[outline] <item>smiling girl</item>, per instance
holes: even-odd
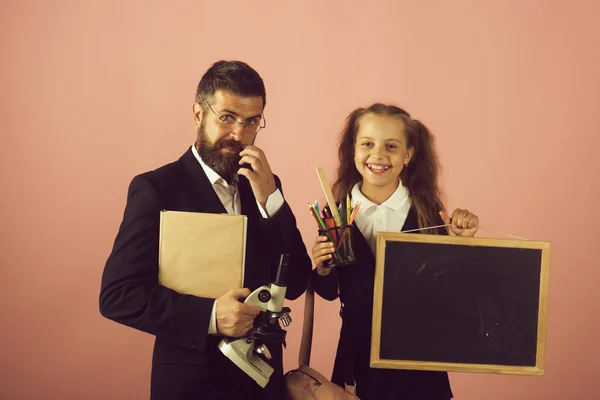
[[[455,209],[451,218],[445,212],[438,185],[438,162],[432,134],[420,121],[412,119],[406,111],[396,106],[376,103],[367,108],[360,108],[350,113],[341,136],[337,179],[333,186],[334,199],[339,203],[350,192],[352,205],[361,204],[353,226],[352,241],[357,264],[332,269],[328,264],[332,257],[333,245],[325,236],[317,236],[312,252],[316,267],[311,274],[311,285],[320,296],[331,301],[340,297],[342,324],[332,379],[338,386],[356,385],[356,393],[362,400],[409,399],[446,400],[453,398],[447,372],[373,369],[369,367],[375,264],[375,247],[378,232],[397,232],[416,229],[432,234],[448,234],[448,229],[442,227],[425,229],[432,226],[449,225],[452,233],[459,236],[474,236],[479,226],[478,217],[467,210]]]

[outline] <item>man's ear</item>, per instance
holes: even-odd
[[[194,102],[193,107],[193,117],[195,125],[198,129],[202,121],[203,115],[203,109],[199,102]]]

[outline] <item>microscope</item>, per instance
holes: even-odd
[[[266,343],[286,346],[285,337],[287,332],[280,327],[279,320],[285,328],[291,324],[290,310],[288,307],[283,307],[287,287],[285,279],[290,255],[282,254],[280,260],[276,280],[268,286],[262,286],[253,291],[244,301],[245,304],[254,304],[260,308],[260,313],[255,317],[253,327],[244,337],[238,338],[225,337],[220,342],[218,346],[222,353],[253,379],[263,388],[267,385],[274,370],[266,361],[271,360],[271,355]]]

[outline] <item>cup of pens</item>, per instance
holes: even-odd
[[[352,246],[352,231],[353,227],[352,223],[356,212],[351,212],[359,210],[355,207],[353,211],[351,208],[341,206],[333,211],[327,204],[321,211],[316,200],[314,204],[309,204],[310,211],[317,224],[319,236],[326,236],[334,245],[334,251],[332,255],[332,259],[325,265],[332,267],[336,267],[354,264],[356,260]]]

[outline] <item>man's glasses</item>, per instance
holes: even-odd
[[[229,114],[220,115],[214,110],[210,104],[206,99],[202,99],[208,106],[213,113],[220,121],[223,127],[229,128],[233,128],[237,125],[245,128],[247,132],[252,133],[257,133],[261,129],[266,127],[266,119],[263,115],[252,118],[246,121],[238,121],[233,115]]]

